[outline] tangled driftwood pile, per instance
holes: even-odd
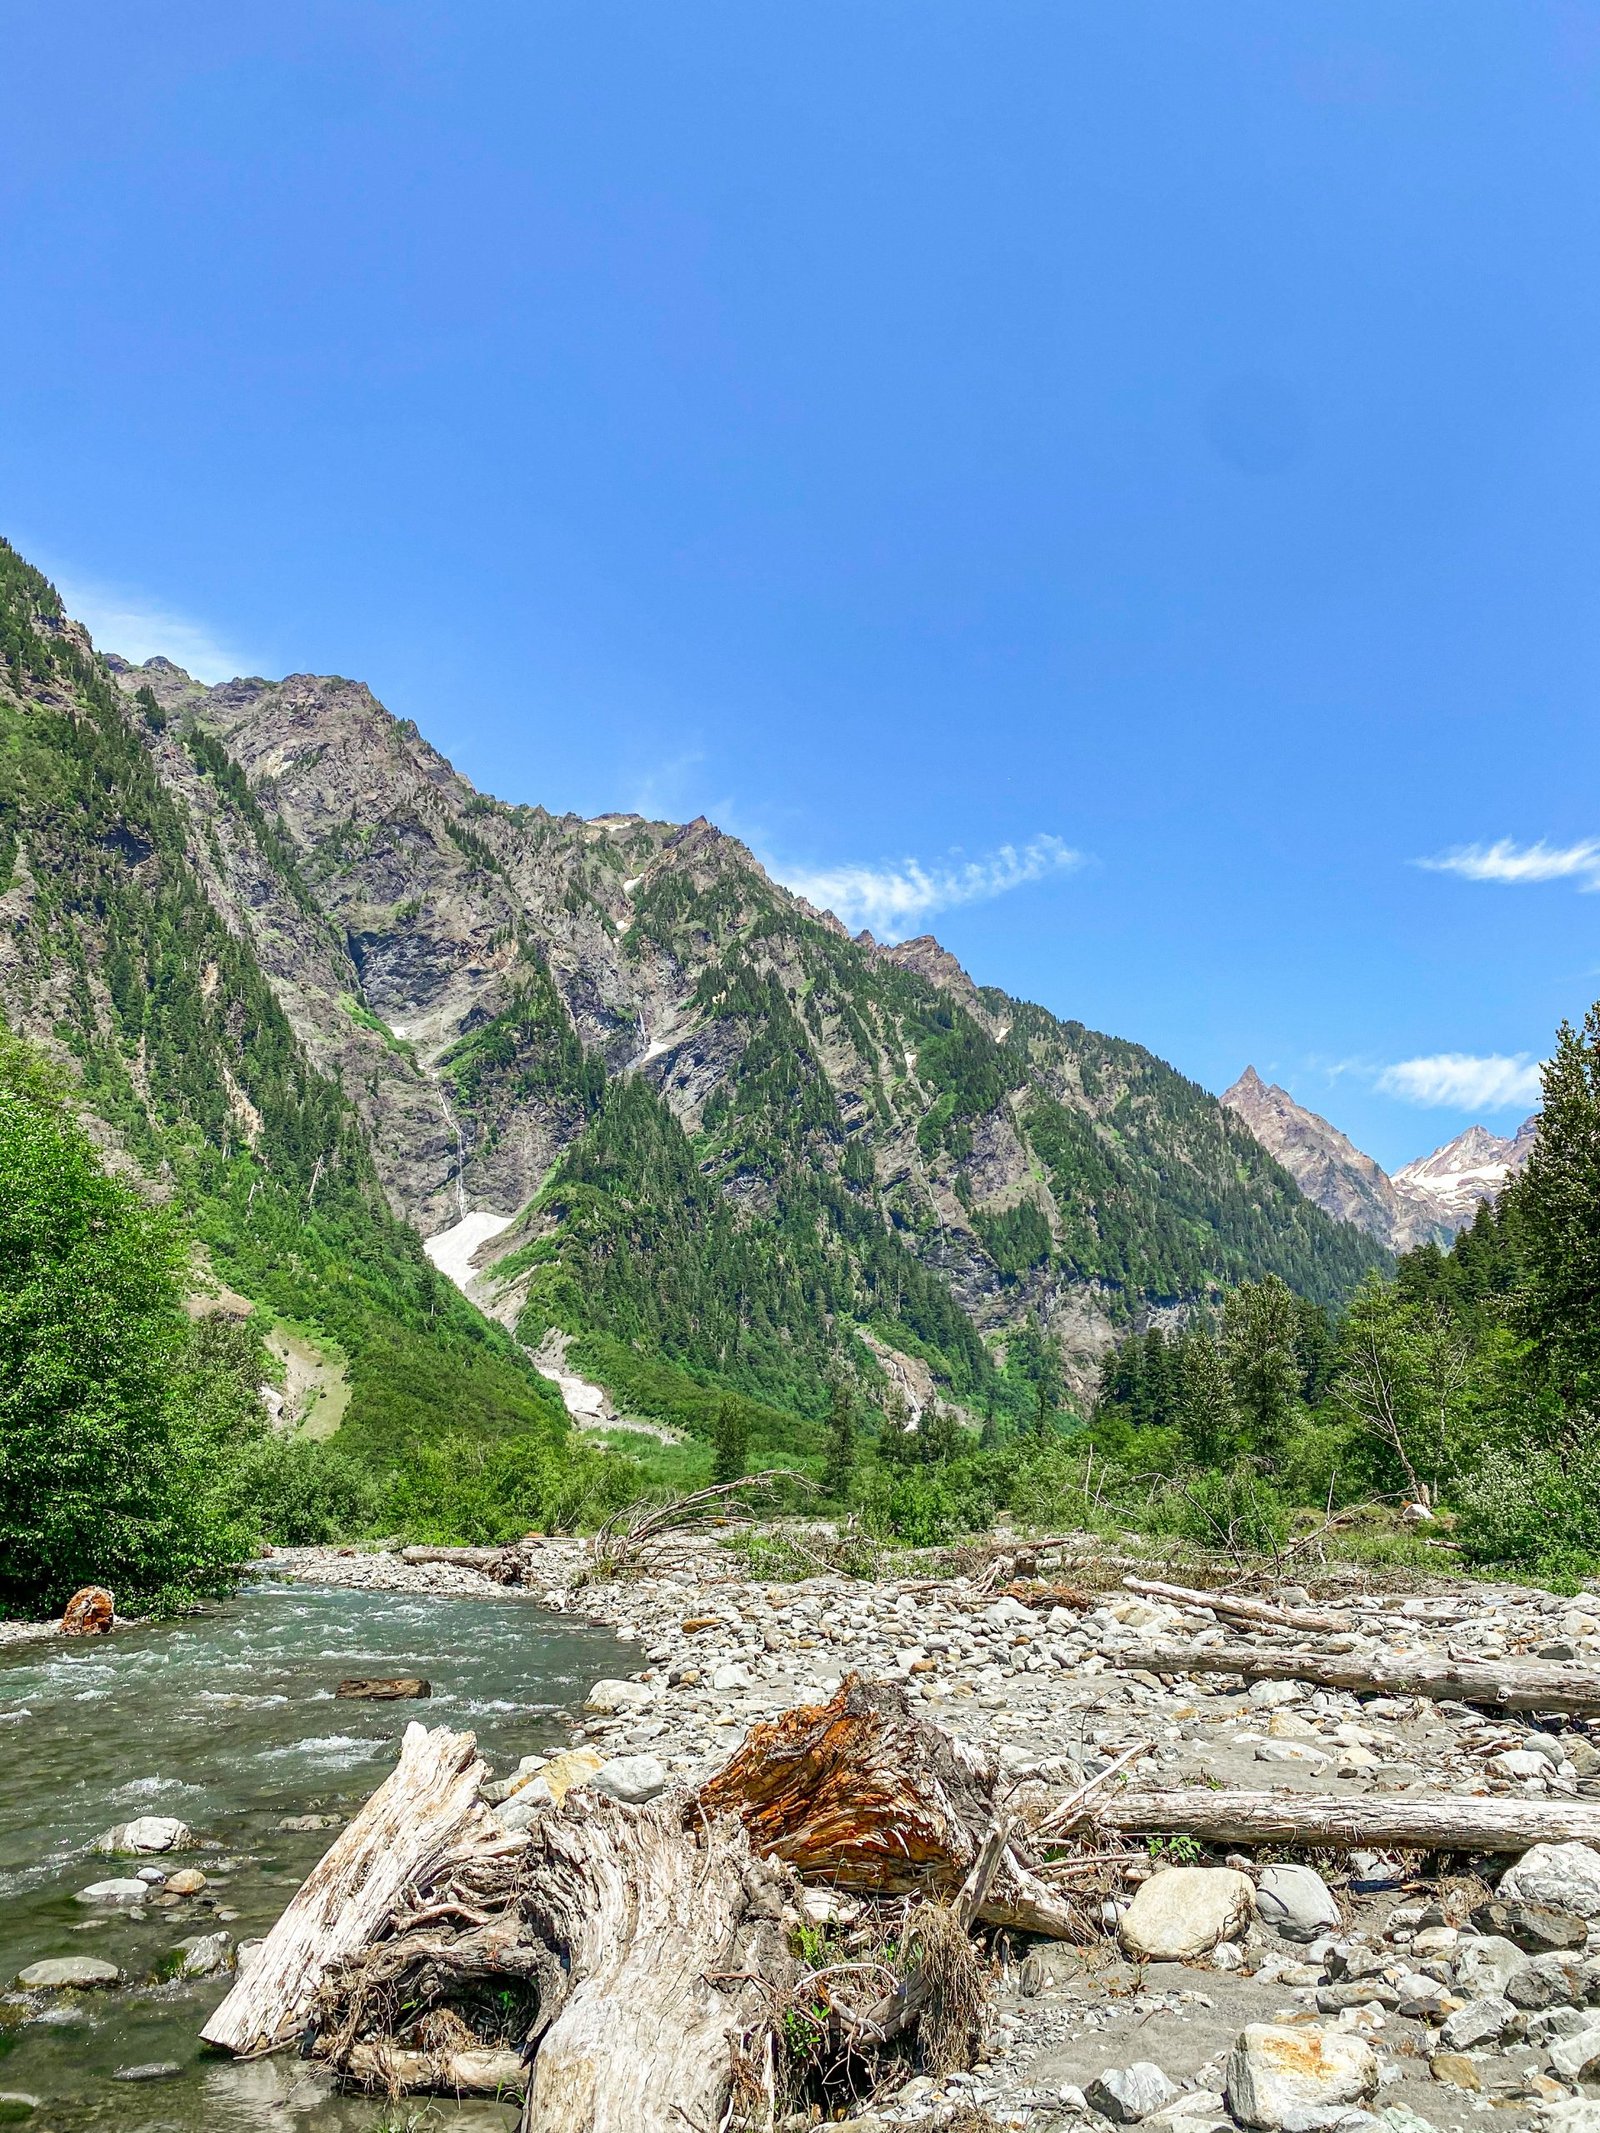
[[[1415,1849],[1502,1851],[1573,1837],[1600,1841],[1600,1806],[1590,1800],[1397,1795],[1353,1799],[1194,1790],[1116,1791],[1138,1745],[1066,1799],[1003,1780],[998,1762],[916,1714],[901,1689],[850,1676],[831,1699],[754,1726],[732,1760],[702,1787],[634,1808],[580,1784],[534,1815],[500,1817],[481,1795],[486,1773],[471,1735],[409,1726],[398,1766],[313,1871],[203,2033],[209,2042],[246,2055],[296,2042],[346,2084],[397,2094],[417,2090],[525,2093],[522,2133],[666,2133],[683,2125],[768,2125],[783,2106],[864,2095],[914,2055],[934,2070],[971,2064],[980,2045],[985,1966],[970,1936],[981,1926],[1083,1941],[1099,1930],[1101,1904],[1137,1851],[1140,1831],[1186,1832],[1212,1843],[1286,1840],[1313,1847],[1384,1843]],[[841,1935],[823,1923],[843,1895],[859,1913]],[[1230,1652],[1181,1655],[1187,1669],[1231,1663]],[[1317,1679],[1315,1654],[1283,1654],[1283,1664]],[[1541,1693],[1559,1670],[1533,1663]]]
[[[581,1788],[519,1829],[507,1829],[479,1795],[485,1772],[470,1735],[409,1726],[397,1768],[316,1867],[204,2031],[207,2041],[245,2055],[296,2042],[348,2084],[396,2093],[424,2089],[525,2093],[524,2133],[720,2124],[741,2099],[756,2122],[796,2087],[870,2089],[882,2054],[912,2049],[937,2068],[970,2064],[981,2041],[982,1965],[969,1936],[977,1924],[1083,1938],[1087,1927],[1073,1900],[1039,1876],[1020,1807],[1005,1798],[997,1765],[913,1714],[901,1690],[848,1680],[833,1699],[755,1728],[731,1762],[704,1788],[635,1808]],[[803,1887],[858,1893],[880,1909],[883,1931],[859,1930],[850,1948],[801,1927]]]

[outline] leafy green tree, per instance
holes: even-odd
[[[1372,1477],[1384,1492],[1406,1491],[1414,1501],[1431,1502],[1461,1469],[1473,1390],[1473,1350],[1438,1304],[1407,1304],[1396,1286],[1370,1275],[1362,1284],[1346,1316],[1341,1336],[1341,1367],[1333,1389],[1340,1410],[1365,1438]]]
[[[1244,1426],[1246,1450],[1272,1463],[1280,1457],[1300,1414],[1302,1371],[1299,1354],[1300,1323],[1294,1296],[1278,1276],[1270,1275],[1260,1282],[1243,1284],[1229,1293],[1224,1304],[1222,1346],[1235,1404]]]
[[[47,1074],[19,1043],[0,1039],[0,1461],[0,1606],[55,1606],[83,1582],[103,1582],[130,1597],[214,1586],[234,1558],[240,1536],[218,1512],[214,1484],[220,1422],[191,1397],[197,1388],[185,1376],[190,1344],[183,1304],[186,1243],[174,1219],[108,1173]]]

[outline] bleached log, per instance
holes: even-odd
[[[632,1810],[601,1795],[580,1791],[532,1825],[518,1906],[526,1927],[555,1957],[567,1980],[558,2010],[539,2040],[521,2122],[522,2133],[683,2133],[684,2126],[715,2128],[725,2123],[737,2047],[772,2018],[771,1988],[794,1974],[782,1932],[783,1875],[756,1859],[737,1820],[696,1817],[686,1831],[681,1800]]]
[[[1124,1587],[1136,1593],[1187,1607],[1208,1609],[1219,1616],[1243,1622],[1316,1633],[1347,1630],[1349,1618],[1314,1610],[1286,1608],[1223,1592],[1189,1588],[1128,1576],[1122,1580]]]
[[[482,1570],[495,1563],[505,1551],[499,1546],[452,1546],[410,1545],[400,1551],[401,1560],[408,1565],[425,1565],[438,1564]]]
[[[318,1986],[331,1964],[362,1951],[400,1908],[407,1890],[422,1886],[444,1858],[476,1833],[490,1840],[497,1832],[477,1794],[484,1767],[477,1757],[474,1735],[411,1724],[405,1730],[397,1766],[335,1841],[271,1929],[252,1963],[201,2030],[205,2041],[244,2056],[272,2049],[303,2026]]]
[[[1457,1700],[1503,1710],[1600,1712],[1600,1668],[1539,1659],[1458,1661],[1420,1656],[1336,1654],[1236,1646],[1193,1649],[1186,1646],[1153,1645],[1117,1653],[1114,1664],[1158,1673],[1227,1674],[1251,1680],[1288,1679],[1350,1691]]]
[[[997,1763],[913,1713],[904,1692],[889,1683],[868,1684],[852,1673],[826,1705],[801,1706],[753,1728],[731,1761],[700,1790],[700,1804],[710,1814],[738,1814],[757,1851],[793,1866],[805,1880],[861,1893],[953,1896],[969,1875],[996,1820]],[[1082,1938],[1081,1915],[1036,1876],[1019,1838],[1003,1848],[975,1916],[983,1922],[1059,1938]]]
[[[359,2044],[352,2050],[344,2073],[361,2087],[389,2095],[428,2093],[456,2095],[487,2095],[505,2099],[521,2099],[526,2088],[527,2070],[518,2051],[488,2048],[430,2052],[409,2050],[384,2044]]]
[[[1101,1825],[1128,1833],[1187,1834],[1212,1843],[1292,1843],[1313,1848],[1344,1849],[1375,1847],[1474,1852],[1517,1852],[1537,1843],[1577,1841],[1600,1845],[1600,1802],[1550,1798],[1368,1795],[1357,1798],[1195,1789],[1171,1792],[1124,1792],[1094,1811]]]

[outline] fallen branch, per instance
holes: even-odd
[[[1370,1795],[1360,1798],[1198,1790],[1175,1792],[1125,1792],[1103,1806],[1097,1818],[1103,1826],[1121,1832],[1187,1834],[1212,1843],[1291,1843],[1313,1848],[1343,1849],[1381,1847],[1474,1852],[1521,1851],[1534,1844],[1573,1841],[1600,1843],[1600,1803],[1547,1799],[1398,1795]]]
[[[733,1505],[743,1509],[765,1497],[770,1499],[779,1483],[787,1483],[804,1492],[818,1493],[818,1484],[803,1474],[787,1469],[771,1469],[696,1491],[656,1506],[623,1506],[598,1527],[590,1543],[593,1575],[603,1578],[640,1561],[648,1550],[657,1548],[671,1536],[713,1519],[724,1520]]]
[[[1308,1632],[1329,1632],[1349,1629],[1349,1619],[1317,1611],[1285,1608],[1223,1592],[1193,1589],[1127,1576],[1121,1583],[1136,1593],[1188,1607],[1203,1608],[1227,1618]]]
[[[1152,1646],[1117,1654],[1113,1663],[1122,1668],[1140,1668],[1159,1674],[1227,1674],[1250,1680],[1297,1680],[1322,1687],[1484,1704],[1503,1710],[1600,1712],[1600,1668],[1533,1659],[1512,1661],[1457,1661],[1416,1656],[1364,1656],[1228,1646],[1194,1649],[1184,1646]]]

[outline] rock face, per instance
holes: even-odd
[[[1235,1112],[1296,1181],[1308,1198],[1336,1219],[1352,1223],[1388,1249],[1400,1253],[1432,1236],[1448,1234],[1432,1200],[1404,1189],[1326,1119],[1298,1104],[1282,1087],[1264,1082],[1252,1066],[1224,1094],[1221,1101]]]
[[[1129,1953],[1150,1960],[1187,1960],[1208,1952],[1245,1926],[1254,1909],[1254,1888],[1248,1876],[1233,1870],[1183,1867],[1160,1870],[1140,1886],[1121,1923],[1122,1943]]]
[[[68,1602],[61,1621],[61,1634],[71,1636],[87,1636],[109,1634],[114,1625],[114,1596],[104,1588],[89,1585],[76,1592]]]
[[[1282,1087],[1264,1082],[1251,1066],[1221,1097],[1317,1205],[1336,1218],[1351,1223],[1392,1251],[1402,1252],[1432,1237],[1445,1242],[1472,1219],[1481,1201],[1496,1198],[1507,1179],[1525,1165],[1536,1139],[1537,1117],[1526,1120],[1513,1139],[1502,1139],[1475,1125],[1431,1154],[1407,1164],[1391,1176],[1327,1120],[1299,1104]]]
[[[1151,1236],[1152,1298],[1200,1294],[1195,1268],[1232,1269],[1239,1249],[1227,1208],[1248,1201],[1251,1272],[1328,1266],[1330,1294],[1361,1272],[1362,1248],[1327,1229],[1229,1113],[1146,1052],[978,985],[931,936],[888,946],[846,931],[769,876],[746,848],[702,818],[679,826],[621,813],[585,818],[490,799],[357,682],[304,674],[203,687],[168,662],[109,662],[121,690],[158,706],[133,724],[155,770],[195,827],[190,860],[212,904],[254,955],[314,1066],[340,1082],[361,1114],[391,1207],[432,1241],[456,1236],[450,1275],[510,1322],[527,1293],[496,1285],[499,1262],[555,1226],[528,1205],[593,1119],[597,1081],[635,1072],[679,1127],[719,1143],[707,1156],[742,1224],[758,1226],[800,1187],[843,1195],[838,1250],[855,1255],[853,1211],[865,1210],[979,1334],[1038,1325],[1059,1349],[1074,1389],[1087,1391],[1112,1336],[1111,1286],[1121,1281],[1121,1251],[1096,1264],[1102,1197],[1126,1215],[1155,1199],[1182,1206],[1183,1266],[1159,1264],[1168,1247]],[[765,1074],[806,1093],[804,1147],[732,1145],[749,1055]]]
[[[1353,2032],[1323,2028],[1254,2023],[1243,2032],[1227,2062],[1225,2097],[1239,2123],[1269,2133],[1320,2133],[1374,2093],[1379,2072],[1371,2046]]]
[[[1509,1177],[1525,1166],[1537,1136],[1537,1116],[1527,1119],[1512,1138],[1497,1137],[1476,1124],[1428,1156],[1416,1160],[1394,1173],[1395,1187],[1435,1209],[1440,1224],[1452,1233],[1471,1221],[1480,1202],[1496,1198]]]

